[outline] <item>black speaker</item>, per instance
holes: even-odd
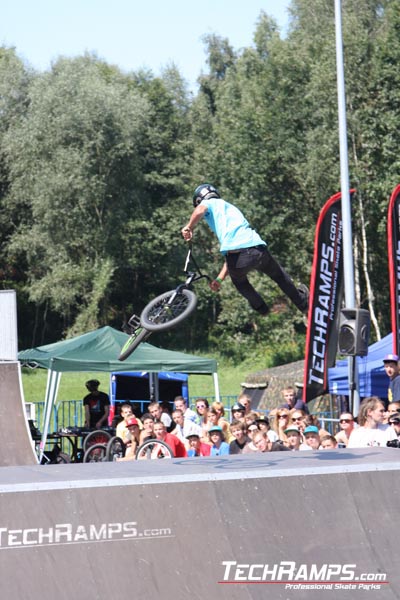
[[[349,309],[345,308],[341,310],[339,326],[338,343],[338,350],[340,354],[350,356],[366,356],[368,353],[368,346],[370,330],[370,314],[368,310],[362,309]]]

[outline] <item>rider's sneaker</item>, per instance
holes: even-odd
[[[300,284],[298,288],[297,288],[300,295],[303,299],[299,305],[297,305],[298,309],[306,316],[308,315],[309,301],[309,291],[308,287],[304,284]]]

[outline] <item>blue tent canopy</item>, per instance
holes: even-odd
[[[386,354],[393,352],[392,333],[370,346],[367,357],[356,357],[359,375],[359,392],[361,399],[374,395],[387,400],[389,380],[384,370],[383,359]],[[333,394],[349,396],[348,367],[348,359],[337,362],[336,366],[328,370],[329,392]]]

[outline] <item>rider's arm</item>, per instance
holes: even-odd
[[[227,277],[228,273],[228,267],[226,262],[224,262],[224,263],[221,270],[218,275],[210,284],[210,288],[214,291],[219,291],[222,281]]]
[[[208,209],[206,205],[201,204],[195,208],[192,214],[188,223],[181,231],[182,235],[186,241],[192,240],[193,235],[193,231],[198,222],[203,218]]]

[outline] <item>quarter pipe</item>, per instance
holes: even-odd
[[[388,448],[246,455],[226,457],[109,463],[11,467],[0,468],[0,595],[17,599],[38,598],[45,600],[74,598],[87,600],[134,597],[143,600],[231,599],[236,600],[335,598],[346,600],[361,598],[391,600],[400,597],[399,555],[397,533],[400,523],[398,506],[400,501],[399,450]]]

